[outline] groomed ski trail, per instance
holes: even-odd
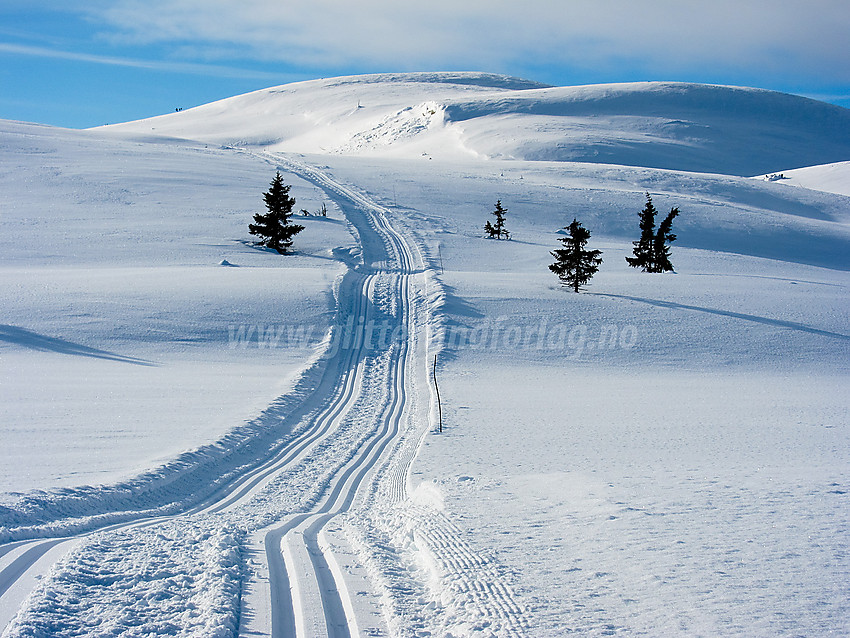
[[[390,211],[355,190],[336,181],[325,172],[280,156],[269,156],[279,160],[283,167],[322,188],[352,218],[355,209],[367,217],[368,226],[357,225],[364,251],[364,262],[370,262],[369,246],[377,245],[368,235],[375,234],[387,250],[388,261],[381,262],[380,276],[391,279],[393,296],[383,300],[395,309],[395,317],[407,338],[391,347],[391,364],[380,370],[388,376],[381,386],[388,393],[375,417],[381,429],[354,462],[339,478],[336,489],[310,516],[296,517],[266,534],[266,557],[270,564],[278,562],[272,581],[273,599],[283,602],[273,625],[272,636],[347,636],[392,633],[399,620],[391,616],[401,610],[388,602],[399,589],[379,568],[369,571],[373,596],[379,589],[386,627],[374,627],[375,607],[351,598],[351,592],[365,580],[361,573],[349,584],[339,566],[344,560],[337,553],[350,553],[357,544],[364,563],[370,563],[370,555],[387,550],[336,536],[335,544],[321,538],[333,516],[348,512],[351,518],[391,518],[413,535],[418,551],[435,572],[427,575],[442,582],[445,592],[431,592],[437,600],[448,600],[458,625],[489,627],[490,635],[525,637],[530,621],[493,559],[477,554],[463,538],[461,532],[443,513],[412,504],[410,468],[430,424],[432,398],[428,370],[427,287],[425,260],[389,222]],[[433,630],[433,620],[419,629]],[[285,589],[289,589],[292,598],[286,602]],[[418,603],[407,599],[402,606]]]
[[[428,367],[427,304],[429,278],[423,258],[389,222],[389,211],[319,170],[286,157],[261,154],[265,160],[320,187],[340,205],[359,236],[364,263],[346,273],[339,287],[335,351],[325,355],[325,366],[315,389],[285,416],[274,417],[290,423],[293,434],[266,459],[259,459],[194,505],[164,516],[145,512],[120,514],[130,520],[91,526],[78,534],[16,541],[0,547],[0,629],[7,625],[20,607],[22,611],[2,635],[28,636],[34,618],[53,595],[51,573],[61,563],[65,577],[83,569],[89,545],[110,546],[111,535],[137,535],[141,544],[151,541],[143,532],[167,524],[245,531],[251,576],[242,586],[235,630],[242,636],[305,637],[377,635],[404,635],[402,617],[414,609],[419,631],[448,626],[438,618],[443,605],[449,613],[449,624],[489,626],[491,635],[522,636],[528,624],[524,611],[490,559],[476,554],[444,514],[412,504],[410,467],[428,429],[431,401]],[[389,513],[389,519],[374,531],[391,536],[404,527],[432,572],[407,577],[442,582],[443,592],[427,592],[423,581],[411,589],[399,584],[394,573],[405,549],[392,544],[376,545],[346,524],[345,517],[374,521]],[[134,551],[135,544],[122,538],[121,551]],[[418,613],[423,605],[438,610],[430,615]],[[378,555],[389,556],[390,565],[374,559]]]
[[[358,392],[349,394],[333,408],[340,419],[356,409],[358,400],[372,406],[370,434],[352,457],[332,478],[327,491],[311,511],[294,515],[254,538],[264,549],[268,577],[269,617],[270,627],[250,627],[250,633],[263,632],[275,637],[294,636],[360,636],[360,628],[371,624],[370,633],[375,632],[377,602],[373,600],[371,617],[359,619],[357,609],[363,609],[362,602],[354,600],[339,558],[331,549],[325,531],[326,524],[340,513],[350,509],[370,476],[386,461],[400,432],[411,386],[407,380],[408,371],[418,364],[409,346],[417,331],[412,289],[424,283],[421,256],[417,259],[405,240],[387,221],[385,211],[364,197],[335,182],[323,173],[283,157],[270,156],[270,161],[281,163],[285,169],[313,182],[338,202],[357,230],[363,251],[363,270],[371,284],[364,289],[362,297],[369,301],[355,323],[367,329],[375,327],[376,313],[382,317],[381,334],[394,337],[372,350],[373,335],[359,334],[352,340],[361,347],[351,358],[359,364],[347,374],[357,379]],[[371,380],[368,389],[364,390],[363,377]]]

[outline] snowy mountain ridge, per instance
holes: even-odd
[[[526,80],[479,73],[417,73],[357,76],[302,82],[266,89],[167,115],[106,127],[101,130],[140,135],[166,135],[228,146],[260,148],[268,151],[457,159],[473,157],[542,161],[566,161],[600,163],[749,176],[775,171],[850,160],[850,110],[806,98],[759,89],[674,82],[646,82],[554,88]]]

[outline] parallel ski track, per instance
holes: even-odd
[[[282,156],[256,154],[262,158],[304,178],[358,210],[370,228],[358,227],[359,233],[370,232],[380,237],[387,251],[386,263],[349,273],[352,324],[361,330],[353,336],[353,347],[342,349],[328,365],[317,388],[289,418],[307,425],[281,449],[199,503],[175,515],[145,516],[66,537],[17,541],[0,547],[0,610],[16,609],[29,592],[25,584],[36,582],[59,557],[93,533],[144,527],[186,516],[231,512],[246,504],[278,476],[306,461],[321,443],[333,437],[362,394],[364,376],[370,373],[382,375],[378,399],[374,414],[374,427],[346,462],[327,478],[321,495],[311,509],[286,518],[265,532],[265,557],[268,564],[271,592],[269,633],[276,638],[321,636],[346,637],[356,633],[357,619],[349,617],[350,601],[343,600],[347,587],[337,581],[328,563],[333,559],[319,541],[322,529],[335,516],[350,509],[357,498],[378,488],[373,483],[381,468],[390,470],[380,479],[394,502],[406,501],[409,490],[409,468],[415,456],[416,445],[390,458],[393,443],[398,439],[410,388],[422,375],[413,372],[420,363],[410,340],[416,320],[411,302],[412,279],[423,272],[421,255],[416,256],[401,234],[391,226],[382,207],[318,170]],[[428,513],[416,533],[445,571],[454,577],[459,595],[466,598],[486,616],[500,619],[511,636],[523,636],[528,623],[514,596],[488,561],[475,554],[448,519]],[[368,350],[362,330],[373,312],[373,302],[394,309],[394,321],[406,328],[408,337],[389,346],[389,357],[380,366]],[[379,292],[377,282],[392,282],[389,290]],[[12,619],[0,614],[0,630]]]
[[[409,506],[409,514],[416,522],[416,535],[420,545],[426,548],[440,568],[457,601],[478,610],[478,616],[489,619],[500,627],[500,635],[518,638],[526,637],[530,624],[527,614],[512,589],[499,572],[497,564],[489,557],[480,555],[464,540],[461,530],[441,513]],[[415,322],[410,303],[411,276],[417,273],[412,249],[402,236],[389,222],[384,209],[364,196],[336,182],[323,172],[289,161],[289,168],[328,192],[333,192],[369,213],[374,227],[394,253],[398,266],[397,291],[401,312],[405,313],[411,336]],[[346,590],[333,584],[315,538],[315,532],[335,513],[349,508],[354,497],[353,491],[342,506],[320,517],[314,517],[314,522],[304,539],[314,563],[313,574],[321,575],[319,592],[329,592],[325,606],[329,636],[349,636],[347,629],[342,625],[341,606],[334,598],[337,592]],[[426,431],[423,431],[415,443],[397,451],[392,459],[384,459],[386,472],[376,480],[383,485],[361,485],[359,490],[373,494],[380,490],[383,497],[396,504],[408,501],[411,486],[410,469]],[[398,434],[404,404],[409,398],[406,394],[406,377],[420,383],[429,376],[415,373],[418,363],[425,365],[427,361],[418,362],[409,339],[396,361],[390,385],[392,408],[380,418],[388,420],[394,437]],[[332,630],[330,624],[335,618],[337,623]],[[349,626],[357,626],[350,618]],[[418,261],[424,263],[420,253]]]
[[[135,519],[94,527],[78,534],[49,538],[42,538],[16,541],[0,546],[0,633],[5,628],[29,593],[30,589],[49,569],[53,563],[42,560],[49,554],[58,559],[82,540],[96,533],[117,531],[154,525],[183,516],[210,514],[234,509],[247,502],[266,485],[282,472],[298,464],[322,441],[331,435],[341,416],[357,395],[362,378],[362,360],[364,356],[362,325],[356,320],[351,323],[356,334],[349,336],[354,342],[354,347],[341,349],[337,362],[331,362],[322,377],[319,386],[288,418],[292,423],[306,417],[310,424],[271,457],[236,478],[199,503],[181,512],[159,516],[141,515]],[[351,314],[356,318],[366,318],[369,299],[374,293],[376,273],[365,274],[349,273],[355,279],[353,296],[356,302]],[[325,405],[317,410],[316,403]]]
[[[330,519],[350,508],[369,474],[375,470],[391,443],[399,434],[402,414],[406,399],[406,370],[410,364],[409,336],[390,347],[390,361],[388,367],[372,370],[385,374],[381,387],[386,394],[374,416],[377,427],[371,436],[334,478],[332,487],[313,511],[296,515],[267,533],[265,539],[266,558],[269,566],[272,603],[272,637],[277,638],[296,636],[314,636],[349,637],[358,620],[347,616],[346,608],[351,609],[342,598],[347,589],[335,580],[328,557],[319,542],[319,534]],[[396,311],[395,320],[406,329],[405,334],[412,335],[413,325],[410,298],[411,278],[414,274],[414,255],[401,235],[390,225],[381,209],[366,198],[340,185],[321,172],[274,156],[285,164],[286,168],[354,205],[368,217],[372,230],[380,236],[391,255],[386,270],[379,270],[375,276],[392,279],[392,291],[381,300],[385,306],[395,303]],[[305,554],[308,565],[303,564]]]
[[[375,414],[381,428],[338,477],[333,490],[313,513],[296,517],[269,533],[266,548],[268,562],[277,561],[274,599],[278,601],[289,598],[278,609],[271,634],[276,638],[317,636],[348,637],[358,625],[356,618],[347,618],[345,610],[354,608],[344,604],[341,597],[349,590],[341,583],[337,583],[328,565],[331,559],[317,541],[320,531],[332,517],[351,508],[355,498],[378,492],[395,503],[407,502],[410,490],[410,468],[425,432],[412,444],[386,455],[390,443],[399,436],[410,385],[428,378],[417,373],[417,355],[409,337],[394,353],[386,382],[389,394],[384,410]],[[527,635],[530,624],[526,613],[492,559],[476,553],[462,537],[462,532],[442,514],[412,507],[409,514],[416,522],[416,538],[439,565],[455,599],[462,605],[477,609],[477,615],[499,626],[499,635],[521,638]],[[405,322],[411,336],[416,323],[410,298],[413,277],[421,272],[415,264],[424,262],[421,255],[416,259],[410,246],[388,221],[385,210],[365,196],[338,183],[325,173],[288,159],[271,156],[281,161],[286,168],[355,206],[368,215],[374,230],[393,254],[393,268],[386,274],[394,278],[394,291],[397,296],[399,320]],[[298,567],[295,547],[303,542],[311,564],[296,576],[311,583],[293,583],[286,572]],[[319,597],[302,603],[304,610],[313,610],[312,617],[300,617],[295,597]],[[315,609],[323,610],[324,620],[315,618]],[[291,544],[281,553],[281,539]]]

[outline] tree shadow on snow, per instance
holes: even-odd
[[[683,304],[674,302],[608,293],[589,292],[585,294],[623,299],[647,304],[659,307],[695,311],[739,319],[781,328],[786,328],[817,335],[846,340],[850,340],[850,335],[832,332],[811,327],[803,324],[742,313]]]
[[[51,352],[68,355],[88,357],[143,366],[155,366],[152,362],[137,358],[131,357],[93,348],[62,339],[47,336],[16,326],[0,324],[0,342],[5,342],[42,352]]]

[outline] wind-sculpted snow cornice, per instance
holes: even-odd
[[[521,78],[498,74],[478,72],[415,72],[413,73],[396,73],[374,74],[342,77],[327,81],[321,80],[312,82],[323,83],[328,87],[350,84],[375,84],[398,83],[429,84],[447,84],[473,86],[487,88],[513,90],[530,90],[552,88],[551,85]]]
[[[488,115],[523,114],[562,116],[617,115],[632,116],[684,117],[699,114],[711,116],[756,117],[776,122],[798,122],[813,118],[836,129],[850,125],[850,109],[799,96],[760,89],[740,87],[672,82],[642,82],[635,83],[595,85],[568,87],[543,87],[510,94],[500,94],[472,97],[463,97],[447,100],[445,113],[453,121],[460,121]]]

